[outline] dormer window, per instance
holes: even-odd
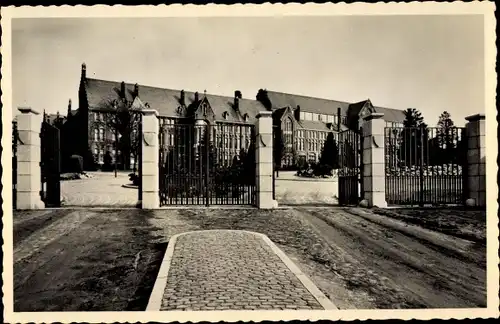
[[[227,118],[229,114],[227,111],[224,111],[222,115],[224,119],[228,119]]]
[[[247,113],[245,113],[243,117],[245,122],[247,122],[249,117]]]

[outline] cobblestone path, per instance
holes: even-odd
[[[251,232],[218,230],[183,234],[178,237],[169,270],[160,310],[265,310],[324,309],[318,301],[261,236]]]

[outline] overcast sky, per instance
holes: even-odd
[[[254,99],[259,88],[353,102],[370,99],[374,105],[400,109],[415,108],[421,110],[428,125],[434,125],[442,111],[448,110],[456,124],[463,125],[465,116],[484,112],[484,41],[482,16],[366,16],[227,18],[216,17],[212,18],[72,18],[12,19],[13,107],[28,106],[41,111],[66,113],[67,102],[70,97],[76,109],[81,63],[87,63],[87,76],[96,78],[195,91],[232,96],[237,89],[242,91],[243,97]]]

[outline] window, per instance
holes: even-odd
[[[305,113],[304,112],[300,112],[299,114],[299,118],[300,120],[304,120],[305,118]]]
[[[99,140],[99,130],[96,128],[94,128],[94,140],[97,141]]]
[[[284,129],[283,131],[284,141],[286,145],[291,144],[293,141],[293,124],[291,118],[287,118],[285,122]]]
[[[304,120],[308,120],[310,121],[314,119],[312,119],[312,115],[311,113],[307,113],[307,111],[304,116]]]
[[[104,129],[105,128],[101,127],[99,129],[99,136],[100,140],[103,140],[104,138]]]
[[[327,122],[332,123],[334,122],[334,116],[332,115],[327,115]]]

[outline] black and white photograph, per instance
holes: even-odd
[[[59,322],[79,320],[92,322],[200,320],[377,319],[487,318],[499,316],[498,226],[497,143],[495,105],[496,59],[494,4],[488,2],[454,3],[285,5],[90,7],[2,7],[2,158],[4,318],[9,322]]]

